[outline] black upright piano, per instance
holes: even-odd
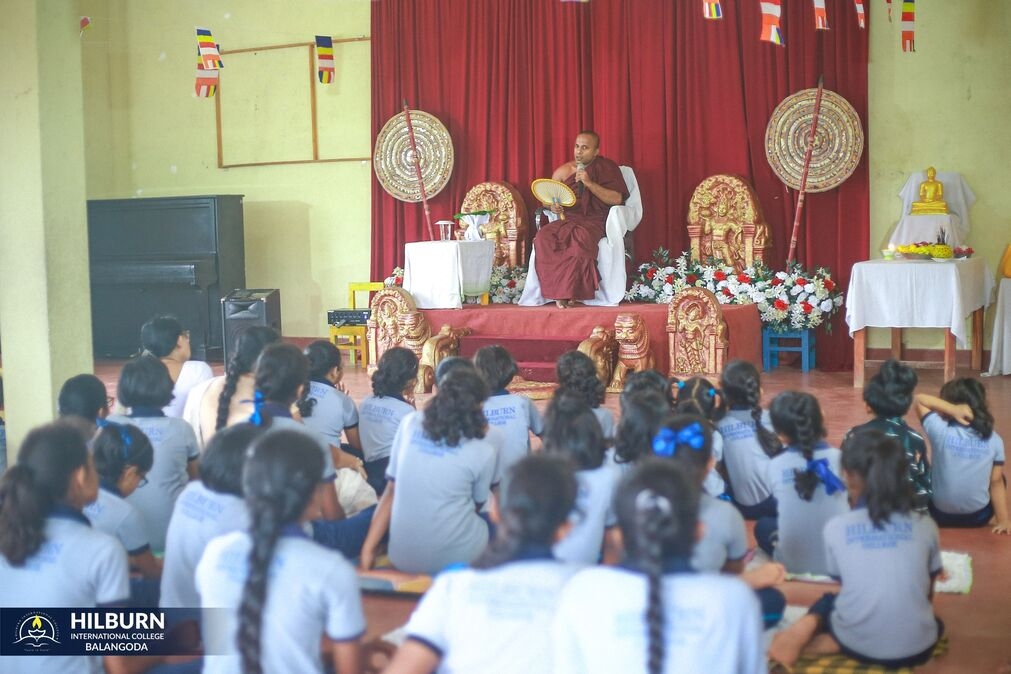
[[[88,201],[88,229],[94,354],[101,357],[127,357],[138,353],[141,325],[157,313],[175,315],[190,332],[193,357],[197,359],[220,359],[222,355],[222,332],[220,299],[234,289],[245,286],[242,195],[203,196],[104,200]]]

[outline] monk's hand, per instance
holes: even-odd
[[[563,213],[564,209],[561,204],[556,202],[549,205],[549,210],[555,214],[559,214]]]
[[[577,182],[582,182],[584,186],[588,187],[592,181],[589,181],[586,170],[577,168],[574,175],[574,180]]]

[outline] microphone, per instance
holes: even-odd
[[[577,195],[582,196],[584,189],[585,191],[585,186],[582,181],[577,181]],[[581,162],[577,162],[577,171],[581,170],[585,170],[586,166]]]

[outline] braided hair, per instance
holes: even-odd
[[[625,545],[627,563],[647,575],[647,599],[644,617],[648,634],[647,673],[658,674],[664,671],[666,645],[664,634],[672,632],[664,609],[662,581],[664,562],[674,559],[689,560],[694,545],[699,499],[699,488],[690,473],[678,463],[650,458],[638,465],[622,483],[615,497],[616,514]]]
[[[487,387],[484,382],[473,368],[460,368],[449,372],[439,384],[438,390],[423,411],[423,427],[425,435],[437,442],[442,442],[448,446],[456,446],[467,439],[484,438],[487,430],[487,422],[483,410],[483,404],[488,395]]]
[[[563,354],[556,360],[556,374],[559,385],[556,395],[562,392],[570,393],[583,397],[588,405],[592,408],[597,408],[605,400],[605,387],[598,377],[595,365],[590,357],[579,351],[573,350]]]
[[[16,464],[8,469],[0,479],[0,552],[11,566],[20,567],[39,550],[44,540],[46,518],[55,505],[64,500],[68,492],[73,474],[80,468],[89,464],[89,456],[84,435],[70,423],[62,421],[36,428],[29,432],[22,443]]]
[[[981,382],[972,378],[960,378],[949,381],[942,386],[939,397],[950,404],[965,404],[969,406],[973,414],[973,419],[970,423],[970,427],[984,440],[991,438],[994,428],[994,417],[989,411],[986,399],[986,391]]]
[[[227,366],[224,386],[219,398],[215,430],[220,430],[227,425],[232,398],[235,393],[240,376],[252,372],[261,353],[265,347],[280,340],[280,335],[271,328],[263,326],[251,326],[239,334],[236,340],[234,352]]]
[[[508,487],[500,506],[500,525],[495,538],[482,555],[473,565],[477,568],[491,568],[513,561],[526,546],[550,547],[560,526],[566,522],[575,504],[577,483],[569,463],[557,458],[540,455],[531,455],[524,458],[511,469]]]
[[[312,342],[304,349],[303,354],[308,359],[309,375],[309,381],[319,383],[329,387],[334,385],[326,376],[336,367],[339,371],[342,367],[340,351],[335,345],[328,340],[321,339]],[[317,402],[316,398],[310,396],[310,391],[307,385],[301,398],[296,404],[303,418],[309,418]]]
[[[777,436],[762,424],[761,389],[759,372],[751,362],[741,360],[734,360],[727,364],[721,376],[720,387],[721,396],[730,407],[746,407],[750,409],[758,441],[764,452],[771,457],[779,453],[782,448]]]
[[[558,456],[568,461],[575,470],[590,470],[598,468],[603,464],[607,445],[598,419],[583,397],[571,392],[557,392],[549,404],[544,420],[543,451],[548,454]]]
[[[696,414],[714,422],[722,418],[725,414],[726,410],[718,391],[710,381],[701,377],[693,377],[679,382],[678,381],[675,407],[677,412]]]
[[[402,347],[394,347],[386,351],[377,363],[377,368],[372,375],[372,385],[373,395],[377,397],[401,397],[409,381],[417,378],[419,365],[417,356],[409,349]]]
[[[704,478],[712,455],[712,445],[714,430],[712,424],[704,416],[688,413],[678,413],[665,419],[652,441],[652,453],[656,456],[674,461],[682,465],[701,482]]]
[[[779,394],[774,398],[770,407],[770,414],[773,426],[777,433],[789,439],[792,446],[800,450],[808,463],[812,460],[815,446],[826,436],[822,412],[816,398],[806,392],[788,391]],[[802,500],[811,501],[816,487],[819,483],[819,478],[811,468],[795,470],[795,489]]]
[[[266,347],[257,360],[255,371],[255,387],[257,394],[261,394],[264,401],[289,405],[296,400],[302,387],[307,387],[309,366],[308,360],[295,345],[283,343],[276,343]],[[270,426],[270,418],[264,418],[262,426],[266,428]],[[304,412],[303,407],[304,401],[300,401],[299,412]]]
[[[614,444],[615,450],[615,462],[620,463],[633,463],[645,456],[649,456],[652,440],[663,421],[671,412],[663,395],[655,390],[647,388],[628,396],[623,392],[620,399],[621,409],[621,416],[615,432]]]
[[[117,484],[125,470],[130,466],[135,466],[139,474],[143,475],[150,471],[153,464],[154,450],[146,434],[134,425],[105,422],[93,442],[92,449],[95,467],[99,477],[113,484]]]
[[[903,450],[896,439],[876,429],[863,429],[849,434],[843,442],[841,464],[846,473],[860,477],[863,483],[862,497],[867,504],[868,514],[875,528],[882,529],[893,513],[907,514],[912,509],[913,499],[912,487],[907,477],[908,467]]]
[[[244,674],[264,674],[261,657],[263,614],[267,596],[268,573],[282,529],[286,525],[297,523],[311,500],[322,470],[322,457],[314,441],[303,433],[287,430],[280,430],[260,436],[252,445],[243,472],[243,491],[251,522],[250,534],[252,542],[248,560],[248,571],[239,608],[238,646]]]

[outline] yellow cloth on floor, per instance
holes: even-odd
[[[832,655],[810,656],[802,656],[790,671],[793,674],[913,674],[913,668],[890,669],[877,665],[868,665],[840,654]],[[934,648],[933,657],[944,655],[948,650],[948,640],[947,636],[942,636]],[[784,671],[780,669],[770,671]]]

